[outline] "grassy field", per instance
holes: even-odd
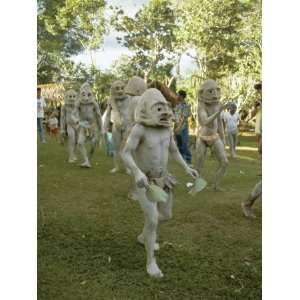
[[[175,190],[174,218],[159,228],[159,240],[161,248],[157,255],[158,263],[165,276],[162,280],[155,280],[148,277],[145,270],[145,250],[135,241],[143,226],[143,216],[137,202],[127,198],[130,177],[123,172],[115,175],[108,173],[112,166],[111,158],[107,157],[98,149],[95,156],[92,169],[83,169],[67,163],[67,147],[50,141],[46,144],[38,144],[38,300],[54,300],[145,299],[196,299],[200,300],[221,299],[235,300],[261,299],[261,201],[257,201],[254,210],[258,218],[254,221],[244,218],[241,211],[240,203],[259,179],[260,165],[254,136],[244,135],[241,139],[241,147],[238,151],[238,159],[230,162],[227,173],[221,184],[226,192],[213,192],[209,187],[192,198],[187,192],[186,183],[192,180],[172,161],[169,169],[180,181]],[[216,161],[208,154],[204,177],[210,183],[216,168]]]

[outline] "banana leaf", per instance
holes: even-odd
[[[192,195],[194,195],[199,192],[203,190],[207,185],[207,183],[203,178],[199,177],[197,178],[196,178],[193,188],[188,192]]]
[[[155,202],[161,202],[166,203],[168,199],[168,195],[163,189],[158,186],[154,184],[150,184],[148,189],[147,191],[147,195],[150,201]]]

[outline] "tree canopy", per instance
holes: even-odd
[[[145,5],[140,8],[134,16],[128,16],[122,7],[108,7],[104,0],[38,0],[38,82],[44,83],[88,80],[93,83],[99,101],[107,99],[110,83],[116,79],[126,80],[135,74],[141,76],[148,80],[159,80],[175,89],[180,87],[187,90],[191,103],[195,105],[196,90],[203,80],[210,78],[218,80],[222,87],[223,101],[236,101],[241,109],[252,104],[254,100],[253,83],[261,78],[261,0],[151,0]],[[74,63],[69,57],[85,52],[91,54],[102,46],[104,37],[111,30],[117,31],[119,43],[130,50],[131,55],[124,55],[116,59],[108,71],[98,70],[92,58],[91,66]],[[189,55],[194,63],[195,68],[188,76],[182,77],[180,71],[180,61],[183,54]],[[110,12],[109,19],[105,14],[105,10]]]
[[[91,51],[99,48],[102,44],[106,28],[105,25],[104,12],[105,4],[104,0],[37,0],[38,7],[37,20],[38,26],[37,35],[38,45],[37,43],[38,57],[38,82],[42,82],[57,77],[62,64],[65,64],[71,55],[75,55],[85,51]]]

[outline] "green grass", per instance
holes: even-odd
[[[171,162],[170,170],[180,181],[175,190],[174,218],[159,228],[159,239],[161,248],[157,255],[158,263],[165,276],[162,280],[155,280],[148,277],[145,270],[145,250],[135,241],[143,226],[143,215],[137,202],[127,198],[130,181],[128,176],[124,173],[113,175],[108,172],[112,167],[111,158],[105,156],[102,150],[97,149],[92,169],[83,169],[67,163],[67,147],[51,142],[45,144],[38,144],[38,300],[49,300],[144,299],[229,299],[261,299],[261,201],[257,201],[254,210],[258,217],[255,221],[244,218],[241,211],[240,203],[259,179],[260,167],[257,151],[239,150],[237,161],[231,161],[226,175],[221,184],[226,192],[214,192],[209,188],[192,197],[187,194],[186,182],[191,181],[175,163]],[[216,162],[209,154],[205,166],[204,178],[211,183],[216,167]],[[256,147],[255,139],[252,135],[241,137],[241,146]]]

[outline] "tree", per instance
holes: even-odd
[[[197,54],[194,58],[199,68],[199,75],[204,78],[210,77],[215,78],[221,78],[225,76],[229,73],[235,73],[238,69],[237,59],[240,53],[242,33],[244,29],[244,18],[251,10],[253,1],[225,0],[221,2],[217,0],[188,0],[183,2],[178,8],[179,24],[178,39],[183,43],[188,45],[192,48],[196,49]]]
[[[186,45],[186,47],[195,49],[196,55],[190,55],[194,60],[199,69],[191,76],[191,84],[196,89],[202,81],[208,78],[216,79],[222,87],[222,93],[225,101],[232,100],[236,100],[241,108],[253,101],[253,83],[260,78],[261,70],[261,0],[225,0],[221,3],[217,0],[186,0],[177,2],[177,13],[179,25],[179,29],[176,33],[178,39],[182,45]]]
[[[150,0],[149,4],[138,11],[133,18],[126,16],[121,8],[115,8],[111,23],[117,31],[126,34],[122,37],[119,37],[118,40],[122,45],[133,51],[134,55],[130,61],[134,61],[137,68],[137,72],[142,72],[146,81],[149,78],[150,74],[157,80],[156,76],[164,69],[169,70],[169,64],[174,60],[176,47],[175,28],[176,30],[176,20],[173,7],[170,0]]]
[[[123,80],[127,80],[132,77],[135,76],[143,76],[143,74],[140,69],[140,66],[136,63],[135,58],[128,55],[122,55],[112,63],[111,67],[111,71],[117,79]]]
[[[59,62],[68,60],[71,55],[75,55],[83,51],[89,51],[92,58],[92,51],[100,47],[103,41],[103,36],[105,32],[105,27],[104,10],[105,4],[104,0],[38,0],[38,55],[38,81],[50,80],[51,75],[55,74],[60,67]],[[48,76],[44,75],[48,69]],[[52,66],[54,62],[55,67]]]

